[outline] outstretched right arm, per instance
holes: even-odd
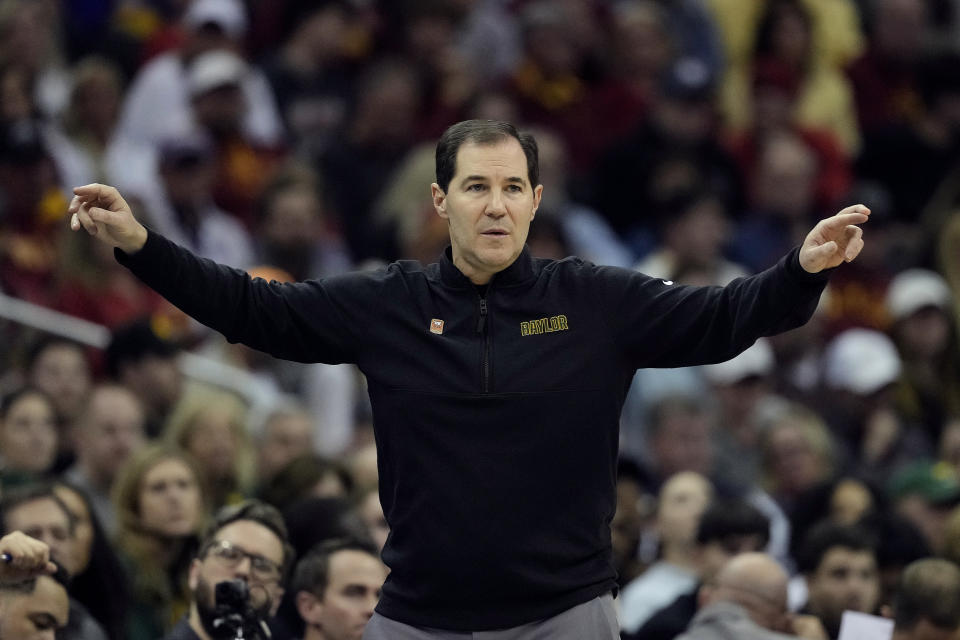
[[[354,362],[358,318],[365,317],[362,301],[371,298],[356,276],[291,284],[272,282],[252,278],[245,272],[199,257],[146,228],[135,219],[128,205],[115,188],[94,184],[77,188],[69,210],[74,231],[81,229],[116,248],[116,258],[148,285],[196,320],[222,333],[230,342],[239,342],[277,357],[304,362]]]

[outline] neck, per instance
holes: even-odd
[[[327,640],[326,636],[318,625],[310,624],[308,623],[305,627],[304,635],[302,640]]]
[[[191,603],[191,606],[188,620],[191,628],[201,640],[212,640],[206,632],[200,620],[199,614],[195,603]]]
[[[697,569],[692,545],[682,544],[665,544],[663,548],[662,559],[670,564],[693,572]]]

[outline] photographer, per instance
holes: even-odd
[[[165,640],[224,640],[237,638],[252,639],[269,638],[265,621],[275,614],[283,593],[283,582],[293,559],[293,551],[288,542],[286,528],[279,511],[263,502],[251,500],[237,505],[225,507],[218,512],[203,538],[199,553],[190,566],[189,585],[192,595],[189,614],[166,636]]]

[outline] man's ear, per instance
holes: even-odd
[[[540,204],[542,196],[543,186],[542,184],[536,186],[533,192],[533,208],[531,216],[531,220],[534,218]]]
[[[295,597],[295,605],[298,613],[302,620],[308,625],[319,625],[322,619],[323,605],[321,601],[313,594],[307,591],[299,591]]]
[[[446,211],[446,192],[436,183],[431,183],[431,192],[433,204],[436,212],[441,218],[448,219],[448,215]]]

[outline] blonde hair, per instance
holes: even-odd
[[[185,452],[164,444],[153,444],[142,448],[135,452],[121,468],[114,484],[112,498],[117,518],[117,538],[119,543],[124,539],[136,538],[150,534],[143,529],[141,515],[140,500],[144,479],[148,472],[162,462],[171,459],[183,462],[190,470],[196,479],[200,493],[201,513],[195,531],[198,536],[203,530],[209,505],[203,486],[202,477],[195,463]]]
[[[167,445],[184,452],[189,452],[188,446],[196,429],[204,417],[214,412],[224,412],[228,417],[231,428],[237,440],[238,448],[234,459],[232,472],[233,490],[242,494],[252,490],[256,480],[255,471],[255,454],[247,424],[249,407],[240,397],[232,393],[211,388],[199,388],[192,391],[188,397],[176,407],[168,419],[163,432],[163,438]],[[199,477],[204,484],[210,481],[204,473]],[[208,491],[213,491],[214,487],[207,486]]]
[[[826,424],[818,414],[800,405],[794,404],[774,417],[763,431],[760,444],[762,464],[763,483],[767,490],[774,493],[781,489],[777,484],[773,474],[772,441],[775,434],[782,429],[796,428],[806,443],[812,450],[818,461],[823,479],[830,477],[835,469],[835,447],[833,438]]]

